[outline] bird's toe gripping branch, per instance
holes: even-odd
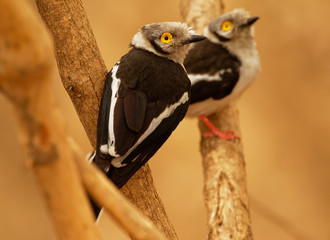
[[[232,139],[238,139],[239,137],[233,133],[234,132],[230,130],[226,131],[219,131],[209,120],[205,115],[200,115],[199,118],[200,120],[204,122],[204,123],[211,131],[212,132],[207,132],[203,133],[203,137],[211,137],[216,136],[221,139],[231,140]]]

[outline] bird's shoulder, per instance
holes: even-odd
[[[190,87],[190,81],[185,70],[184,70],[183,66],[169,59],[162,57],[143,49],[133,48],[126,55],[122,57],[118,64],[118,68],[114,76],[120,80],[120,87],[119,94],[129,91],[134,90],[142,92],[146,94],[149,102],[157,101],[160,99],[166,99],[167,103],[165,104],[170,104],[178,100],[184,92],[189,91]]]
[[[118,70],[116,76],[125,82],[130,83],[131,87],[136,87],[131,83],[136,83],[140,81],[149,81],[154,78],[162,80],[170,76],[173,78],[178,75],[184,75],[185,73],[184,68],[179,64],[165,57],[159,56],[153,53],[143,49],[137,48],[132,48],[129,52],[120,59],[119,64]]]
[[[228,49],[222,45],[214,43],[208,40],[196,43],[192,49],[187,56],[184,62],[184,65],[188,73],[193,73],[200,74],[207,73],[211,75],[223,69],[230,69],[231,67],[232,71],[237,71],[241,65],[240,59],[235,55],[228,51]]]

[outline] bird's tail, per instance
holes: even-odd
[[[152,141],[153,139],[146,141],[131,152],[122,162],[128,164],[124,167],[118,168],[111,166],[111,158],[106,159],[102,157],[100,153],[94,151],[88,154],[86,158],[90,163],[95,163],[98,167],[103,172],[107,175],[107,178],[111,180],[119,189],[124,186],[129,179],[153,156],[170,135],[172,131],[172,128],[166,132],[156,141]],[[102,208],[100,207],[90,198],[91,203],[96,219],[100,219],[100,213]]]
[[[92,199],[89,195],[88,196],[92,209],[93,210],[96,221],[97,224],[102,214],[102,208],[99,207]],[[90,163],[95,162],[96,154],[96,153],[97,152],[93,151],[89,153],[88,153],[86,157],[86,160]]]

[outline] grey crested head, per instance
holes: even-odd
[[[200,41],[206,39],[206,37],[200,35],[196,35],[194,31],[187,26],[187,24],[179,22],[160,22],[146,25],[139,30],[134,36],[130,45],[136,48],[141,48],[154,53],[155,54],[172,60],[180,64],[183,64],[183,61],[190,48],[190,43]]]
[[[254,34],[252,26],[259,18],[257,17],[250,17],[249,13],[243,9],[236,9],[232,11],[219,16],[209,23],[205,30],[205,34],[212,42],[217,43],[224,43],[244,41],[248,43],[249,39],[252,43]]]

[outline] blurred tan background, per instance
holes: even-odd
[[[255,240],[281,240],[304,239],[323,240],[330,239],[330,25],[330,2],[326,0],[293,0],[284,2],[272,1],[259,1],[234,0],[225,2],[227,12],[240,6],[261,18],[255,25],[258,45],[263,69],[255,85],[246,92],[239,103],[243,140],[247,165],[248,189],[250,197],[252,225]],[[202,196],[202,179],[201,158],[199,152],[199,133],[196,120],[184,120],[169,140],[150,162],[158,191],[175,226],[180,239],[197,240],[206,238],[206,220]],[[17,139],[15,125],[10,106],[1,94],[0,99],[1,116],[0,121],[0,239],[55,239],[53,230],[32,174],[24,165],[25,159]],[[159,1],[146,0],[136,1],[123,0],[119,1],[98,0],[94,1],[84,0],[84,4],[106,65],[110,69],[119,58],[128,51],[128,45],[134,33],[145,24],[159,21],[180,20],[177,0]],[[63,89],[56,71],[57,81],[53,83],[59,104],[66,118],[69,131],[87,153],[90,146],[70,101]],[[98,226],[107,239],[130,239],[105,215]]]

